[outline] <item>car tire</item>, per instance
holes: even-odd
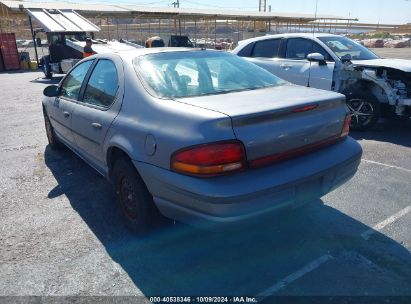
[[[368,92],[355,92],[346,94],[346,102],[349,109],[352,117],[350,127],[351,130],[365,130],[369,129],[375,125],[378,121],[381,116],[381,108],[380,104],[378,100],[372,93]]]
[[[50,147],[54,150],[60,149],[62,146],[61,142],[57,139],[53,126],[52,126],[49,118],[44,108],[43,107],[43,112],[45,124],[46,133],[48,141]]]
[[[117,200],[121,208],[125,221],[126,226],[135,234],[143,234],[149,231],[157,221],[159,214],[156,208],[152,197],[145,184],[132,163],[127,157],[121,157],[115,161],[112,173],[112,180]]]
[[[52,79],[52,73],[51,68],[49,63],[50,59],[49,56],[45,56],[44,58],[43,56],[43,65],[42,69],[46,79]]]

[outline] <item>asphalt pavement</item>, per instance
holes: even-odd
[[[242,295],[253,296],[288,295],[365,296],[411,295],[411,121],[385,120],[371,131],[351,133],[365,150],[358,173],[345,185],[319,200],[297,209],[230,231],[217,233],[198,230],[178,223],[167,223],[157,231],[144,237],[133,236],[124,226],[109,183],[69,150],[53,151],[47,145],[41,106],[42,91],[46,86],[59,80],[47,81],[40,72],[0,73],[0,261],[0,295],[142,295],[146,296],[199,295]]]

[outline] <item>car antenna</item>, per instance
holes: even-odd
[[[314,23],[317,19],[318,5],[318,0],[316,0],[315,6]],[[313,62],[309,61],[310,62],[310,66],[309,71],[307,87],[310,87],[310,81],[311,71],[312,63]],[[314,36],[315,31],[315,23],[312,32],[313,40],[312,47],[310,53],[312,52],[314,44],[314,42],[315,34]]]
[[[315,7],[314,22],[317,20],[318,6],[318,0],[316,0]],[[313,32],[312,30],[313,36],[314,39],[315,28],[315,24],[314,23]]]

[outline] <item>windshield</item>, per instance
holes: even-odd
[[[318,37],[321,41],[327,45],[340,59],[355,60],[363,60],[378,59],[379,57],[375,54],[365,47],[357,43],[352,40],[345,37]]]
[[[284,81],[261,68],[237,56],[227,53],[212,51],[201,51],[168,52],[145,55],[135,59],[134,64],[137,70],[156,96],[162,98],[177,98],[226,93],[245,90],[251,90],[279,85],[285,83]]]

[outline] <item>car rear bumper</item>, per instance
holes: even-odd
[[[278,210],[287,206],[291,206],[317,199],[344,183],[354,175],[361,160],[362,150],[359,144],[351,138],[347,138],[343,142],[298,158],[286,161],[263,168],[250,170],[226,176],[210,178],[198,178],[183,175],[148,164],[134,161],[135,165],[153,196],[154,201],[162,214],[168,217],[197,226],[203,226],[207,227],[212,223],[222,224],[239,222]]]

